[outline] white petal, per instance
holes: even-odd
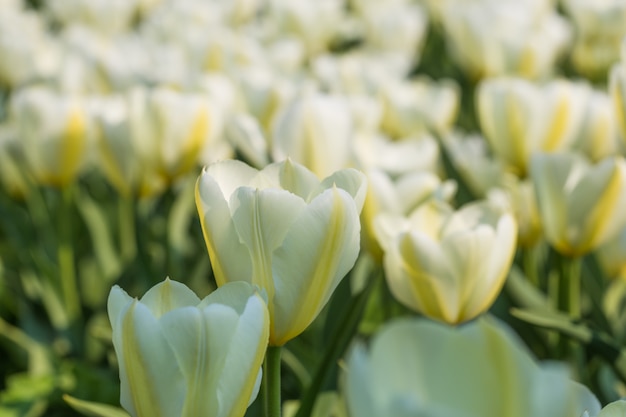
[[[173,359],[172,351],[163,336],[160,325],[148,308],[137,301],[134,301],[124,308],[117,321],[112,323],[113,331],[112,339],[118,359],[120,371],[121,392],[120,403],[131,415],[138,417],[167,417],[180,414],[185,389],[183,383],[182,376],[177,361]]]
[[[228,281],[241,280],[251,280],[252,266],[248,249],[240,241],[231,217],[230,209],[216,181],[210,174],[207,168],[201,175],[196,186],[196,203],[206,244],[217,283],[221,285]]]
[[[185,285],[179,282],[168,279],[150,288],[141,299],[141,303],[150,309],[153,315],[158,318],[168,311],[178,308],[188,306],[196,306],[200,301],[196,294]]]
[[[273,326],[270,344],[281,345],[304,330],[317,315],[341,280],[353,266],[359,253],[360,223],[357,209],[351,196],[341,189],[334,188],[326,191],[314,199],[294,222],[283,243],[274,253],[273,264],[275,287]]]

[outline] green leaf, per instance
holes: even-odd
[[[124,411],[123,409],[109,405],[77,399],[67,394],[62,397],[73,409],[84,415],[92,417],[129,417],[129,414]]]
[[[120,272],[122,267],[120,258],[116,251],[111,234],[111,228],[106,215],[103,211],[102,206],[93,201],[85,192],[78,192],[76,198],[77,206],[88,228],[98,263],[102,270],[105,281],[111,283],[116,279]]]

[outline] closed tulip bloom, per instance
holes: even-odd
[[[289,160],[272,164],[259,171],[241,162],[229,160],[208,166],[200,176],[196,189],[196,202],[210,258],[218,285],[243,279],[266,289],[271,320],[270,345],[279,346],[301,333],[315,318],[341,280],[353,266],[358,255],[360,232],[359,214],[363,205],[367,186],[364,174],[352,169],[340,170],[320,182],[314,174],[302,166]]]
[[[460,328],[453,328],[437,323],[421,319],[398,320],[385,326],[373,339],[369,352],[361,345],[357,345],[349,356],[345,373],[344,392],[351,417],[412,416],[452,417],[578,417],[586,410],[595,416],[601,405],[587,388],[570,379],[565,364],[542,365],[536,362],[513,332],[500,322],[492,319],[481,318]]]
[[[571,36],[571,31],[566,19],[554,12],[553,7],[548,8],[543,2],[508,1],[498,0],[475,1],[441,1],[443,28],[452,56],[467,72],[473,78],[477,79],[503,75],[517,75],[527,78],[538,79],[551,74],[555,62],[565,49]]]
[[[108,311],[113,331],[113,342],[119,363],[121,386],[121,405],[134,417],[242,417],[248,406],[255,398],[259,388],[261,369],[269,333],[269,318],[264,300],[252,286],[242,282],[225,285],[202,300],[183,284],[168,279],[152,288],[139,300],[132,298],[118,286],[112,288],[108,301]]]
[[[342,96],[322,94],[315,92],[305,92],[286,103],[276,114],[272,125],[271,140],[272,154],[275,160],[282,160],[288,157],[305,166],[322,178],[327,176],[338,170],[348,166],[351,153],[351,143],[353,136],[353,122],[350,116],[350,108]]]
[[[407,215],[421,204],[434,197],[449,201],[456,191],[456,183],[452,180],[443,181],[436,175],[430,172],[414,172],[405,174],[395,179],[383,171],[374,169],[367,171],[368,183],[368,190],[361,216],[362,234],[362,245],[377,261],[382,262],[383,252],[376,238],[374,230],[374,223],[377,216],[383,213],[390,213],[398,215]]]
[[[538,85],[519,78],[499,78],[485,81],[479,86],[477,98],[478,113],[481,127],[495,155],[519,175],[523,176],[527,174],[529,160],[533,152],[539,151],[552,152],[566,149],[571,146],[582,127],[591,89],[587,84],[561,80],[553,81],[545,85]]]
[[[86,108],[86,104],[79,98],[58,93],[43,87],[32,87],[20,90],[12,99],[11,108],[11,116],[24,142],[24,151],[29,167],[37,182],[41,184],[62,187],[68,185],[77,177],[85,157],[90,131],[91,119]]]
[[[562,254],[573,257],[584,255],[616,235],[626,224],[626,161],[621,157],[610,157],[593,166],[583,156],[574,153],[540,154],[533,155],[531,162],[531,177],[534,184],[541,218],[546,238],[551,245]]]
[[[456,212],[442,201],[433,200],[420,206],[407,218],[382,214],[375,220],[375,231],[384,252],[384,265],[387,281],[392,293],[402,304],[431,318],[453,324],[470,320],[487,310],[500,292],[513,259],[517,236],[517,225],[513,216],[490,201],[484,201],[468,204]]]

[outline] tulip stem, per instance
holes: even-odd
[[[581,317],[581,257],[572,258],[560,256],[560,278],[559,303],[562,310],[568,313],[571,318],[576,320]]]
[[[81,315],[80,299],[76,277],[74,253],[72,242],[72,215],[71,211],[72,207],[72,185],[68,185],[62,189],[62,200],[59,213],[59,227],[58,231],[59,241],[58,250],[57,254],[58,258],[61,290],[65,304],[67,315],[70,325],[75,324]]]
[[[125,196],[120,196],[119,201],[118,213],[119,217],[119,234],[121,255],[123,262],[128,262],[133,260],[137,254],[136,231],[136,226],[134,197],[131,195],[123,195]]]
[[[567,312],[571,320],[578,321],[581,317],[581,273],[582,257],[570,257],[559,255],[559,262],[560,273],[559,280],[559,307],[562,311]],[[559,350],[560,354],[571,359],[579,374],[584,371],[584,353],[579,343],[574,341],[567,340],[563,335],[559,336]]]
[[[265,417],[281,417],[281,346],[268,346],[263,367],[263,388],[264,412]]]

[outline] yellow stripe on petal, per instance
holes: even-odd
[[[332,292],[354,264],[359,251],[360,225],[358,212],[352,198],[343,190],[333,187],[314,199],[293,224],[282,245],[274,252],[273,267],[275,285],[274,314],[270,338],[270,345],[279,346],[301,333],[313,320],[328,300]]]
[[[68,116],[67,124],[64,131],[60,148],[59,162],[60,168],[57,179],[53,182],[57,182],[61,185],[65,185],[72,181],[77,173],[86,144],[86,122],[82,110],[78,108],[73,108]]]
[[[571,111],[569,101],[569,97],[560,95],[555,111],[551,118],[550,127],[544,139],[541,150],[548,151],[553,151],[558,149],[562,144],[566,136],[566,132],[569,124],[569,116]]]

